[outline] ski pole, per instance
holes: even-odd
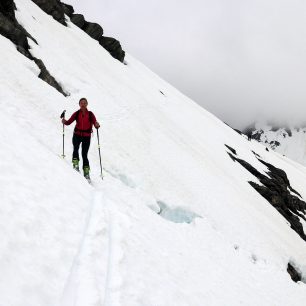
[[[62,131],[63,137],[63,149],[62,158],[65,158],[64,149],[64,142],[65,130],[64,126],[65,126],[63,122],[63,133]],[[65,119],[65,114],[66,110],[64,110],[61,115],[60,117],[61,119]]]
[[[102,168],[101,155],[100,148],[99,137],[99,133],[97,128],[97,132],[98,146],[99,153],[100,163],[101,175],[102,181],[103,179]]]

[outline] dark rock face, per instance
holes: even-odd
[[[83,15],[79,14],[73,14],[71,17],[71,22],[72,22],[78,27],[82,29],[84,27],[85,23],[85,19]]]
[[[26,31],[17,21],[15,18],[15,12],[16,7],[13,0],[2,0],[0,3],[0,34],[12,41],[16,46],[18,51],[30,58],[31,58],[29,51],[29,47],[27,39],[30,35]]]
[[[102,37],[103,33],[103,29],[102,28],[99,24],[95,23],[86,22],[84,27],[82,28],[87,34],[93,38],[93,39],[98,40]]]
[[[29,57],[28,50],[29,48],[26,34],[25,33],[17,24],[8,17],[7,17],[1,13],[0,14],[0,34],[4,36],[10,40],[16,45],[18,50],[25,55]]]
[[[302,239],[306,241],[306,236],[304,232],[303,227],[299,219],[299,217],[306,221],[305,212],[306,214],[306,203],[301,200],[301,195],[292,188],[286,174],[282,169],[277,168],[257,157],[257,159],[269,169],[267,176],[261,173],[247,162],[239,158],[228,152],[232,160],[236,161],[239,163],[259,180],[262,185],[250,181],[249,184],[259,193],[289,222],[291,227]]]
[[[95,40],[99,40],[102,36],[103,34],[103,30],[101,26],[99,24],[95,23],[87,22],[82,14],[72,14],[71,18],[71,22],[72,22],[78,27],[84,31]]]
[[[125,51],[123,51],[121,47],[120,42],[113,38],[109,37],[101,37],[99,41],[99,44],[105,48],[113,57],[117,59],[121,62],[123,62],[125,55]]]
[[[74,14],[74,10],[72,6],[64,3],[60,2],[60,0],[31,0],[36,4],[49,15],[53,16],[53,18],[61,23],[66,26],[65,18],[65,14],[70,17],[71,22],[84,31],[91,37],[99,42],[99,44],[103,47],[115,58],[122,62],[124,61],[125,53],[122,49],[120,43],[116,39],[109,37],[103,37],[103,28],[99,24],[86,21],[83,15],[79,14]]]
[[[260,142],[261,136],[264,132],[263,130],[258,130],[260,131],[256,131],[256,132],[252,134],[252,138],[258,141],[259,142]]]
[[[102,36],[103,34],[103,29],[99,24],[87,22],[82,14],[73,14],[71,17],[71,22],[74,22],[73,23],[84,31],[95,40],[99,41],[99,44],[107,50],[113,57],[117,59],[121,62],[123,62],[125,56],[125,52],[123,51],[119,41],[113,38],[109,37]]]
[[[62,4],[64,12],[67,16],[72,17],[72,16],[74,12],[74,10],[73,6],[63,3]]]
[[[1,0],[0,5],[0,12],[1,12],[7,17],[12,20],[16,19],[15,18],[15,12],[14,12],[16,9],[15,2],[14,4],[13,0]]]
[[[292,280],[295,282],[301,281],[302,278],[300,273],[298,273],[296,269],[289,263],[288,262],[287,271],[289,274]]]
[[[44,11],[48,14],[50,15],[56,20],[62,24],[66,26],[66,23],[64,13],[64,7],[60,1],[58,0],[31,0],[36,4]]]
[[[225,145],[233,154],[237,155],[236,150],[231,147],[230,146],[225,144]]]
[[[62,88],[52,75],[49,72],[46,68],[42,60],[33,57],[33,59],[36,64],[40,69],[41,71],[38,77],[40,78],[56,89],[66,97],[69,95],[65,93]]]
[[[63,90],[54,77],[52,77],[41,60],[36,58],[32,56],[30,52],[27,38],[31,38],[35,43],[37,43],[35,39],[17,22],[14,11],[16,8],[13,0],[1,0],[0,5],[0,34],[7,38],[15,44],[18,51],[30,59],[34,61],[41,71],[39,77],[64,95],[67,96],[67,95]]]
[[[271,148],[274,149],[279,146],[280,146],[280,142],[276,141],[271,141],[270,144]]]

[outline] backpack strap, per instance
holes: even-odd
[[[78,122],[78,119],[80,110],[78,110],[77,112],[76,110],[75,117],[76,122]]]

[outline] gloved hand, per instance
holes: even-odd
[[[65,124],[67,120],[66,121],[63,117],[62,119],[62,123]]]
[[[94,125],[96,129],[99,129],[100,128],[100,124],[96,121]]]

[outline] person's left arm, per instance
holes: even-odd
[[[96,119],[95,115],[92,113],[93,119],[93,125],[94,125],[96,129],[100,128],[100,124],[99,123]]]

